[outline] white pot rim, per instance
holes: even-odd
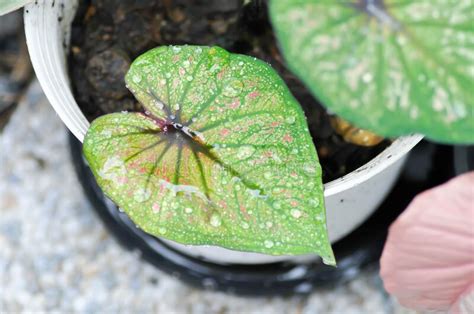
[[[349,173],[341,177],[329,182],[324,185],[325,189],[324,196],[328,196],[336,194],[353,186],[360,184],[381,172],[403,157],[418,143],[423,139],[423,136],[419,134],[413,134],[411,135],[403,136],[396,139],[390,145],[364,165]]]

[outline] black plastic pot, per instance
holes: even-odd
[[[319,262],[315,262],[307,264],[277,263],[258,265],[215,264],[185,255],[171,248],[158,239],[145,233],[136,227],[134,223],[109,200],[104,196],[82,156],[82,144],[70,134],[70,145],[72,158],[76,171],[87,197],[100,218],[121,244],[127,248],[140,251],[144,259],[166,273],[170,274],[192,285],[208,289],[215,289],[233,293],[256,296],[261,295],[306,294],[317,288],[330,287],[355,277],[364,267],[377,264],[386,238],[388,227],[404,209],[415,195],[424,190],[444,182],[454,175],[452,147],[422,142],[414,149],[398,182],[390,194],[379,208],[364,224],[347,236],[333,245],[338,264],[337,268],[327,266]]]

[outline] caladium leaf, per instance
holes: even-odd
[[[33,0],[0,0],[0,16],[11,12],[22,7],[27,4],[31,2],[33,2]]]
[[[85,138],[83,150],[99,184],[107,195],[126,211],[135,223],[148,233],[186,244],[203,245],[215,245],[237,250],[265,253],[275,255],[317,253],[329,264],[335,264],[326,229],[322,179],[317,154],[308,130],[304,114],[284,83],[270,66],[263,62],[247,56],[231,54],[218,47],[175,46],[153,49],[135,60],[125,79],[129,88],[146,109],[145,113],[119,113],[103,116],[94,121]]]
[[[272,22],[289,66],[330,110],[360,127],[369,129],[381,135],[395,136],[416,132],[422,133],[435,140],[443,142],[474,143],[474,25],[474,2],[468,0],[458,1],[436,0],[367,0],[341,1],[279,0],[270,2]]]

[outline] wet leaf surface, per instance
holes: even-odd
[[[135,60],[125,79],[129,88],[146,109],[146,113],[119,113],[102,116],[94,121],[85,139],[84,152],[102,189],[113,200],[146,232],[185,244],[216,245],[232,249],[278,255],[317,253],[329,264],[335,264],[326,229],[321,169],[302,110],[284,83],[269,65],[254,58],[229,53],[223,49],[192,46],[174,46],[153,49]]]
[[[472,91],[474,72],[474,3],[468,0],[458,1],[396,1],[370,0],[348,1],[304,1],[281,0],[270,2],[272,21],[288,64],[310,88],[315,95],[331,110],[359,127],[374,130],[378,135],[395,136],[416,132],[420,132],[437,141],[460,143],[474,142],[474,99]]]

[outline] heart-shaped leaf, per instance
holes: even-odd
[[[84,153],[102,189],[113,200],[146,232],[185,244],[221,246],[232,249],[278,255],[289,254],[318,253],[329,264],[335,264],[326,229],[321,170],[314,145],[308,131],[304,114],[284,83],[269,65],[251,57],[231,54],[220,48],[188,46],[156,48],[139,57],[132,65],[126,77],[127,85],[148,111],[144,113],[119,113],[103,116],[94,121],[85,138]]]
[[[416,132],[422,133],[435,140],[443,142],[474,143],[474,25],[474,1],[424,0],[420,1],[402,0],[315,1],[305,0],[279,0],[270,2],[272,22],[289,66],[323,102],[329,109],[360,127],[370,129],[381,135],[395,136]]]

